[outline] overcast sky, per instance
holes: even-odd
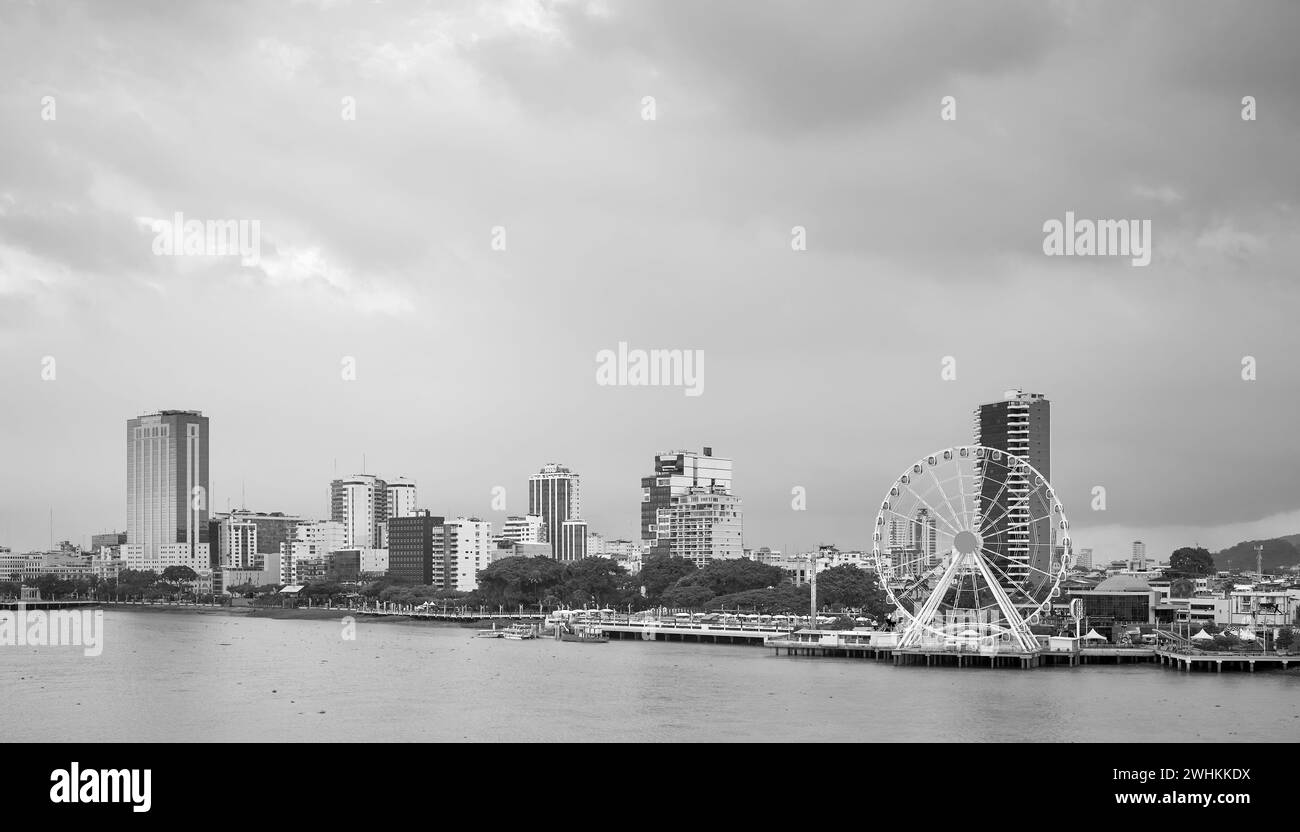
[[[213,504],[295,512],[325,517],[329,478],[359,470],[417,479],[421,504],[439,513],[505,518],[489,510],[493,486],[505,486],[510,514],[526,510],[526,476],[554,460],[582,474],[584,517],[607,536],[638,537],[640,482],[660,450],[709,446],[734,460],[748,547],[867,546],[877,504],[895,475],[922,454],[972,440],[972,409],[1017,386],[1052,399],[1052,475],[1079,544],[1118,558],[1137,537],[1158,557],[1193,541],[1216,548],[1253,536],[1300,532],[1297,331],[1300,193],[1300,7],[1292,3],[907,3],[398,3],[394,2],[10,3],[0,9],[0,543],[21,550],[45,546],[52,507],[56,540],[125,527],[125,419],[162,408],[200,409],[211,418]],[[1115,257],[1045,257],[1042,224],[1071,210],[1081,217],[1151,220],[1155,253],[1145,269]],[[632,348],[701,349],[706,357],[703,391],[596,385],[596,354],[625,340]],[[228,257],[155,257],[147,218],[259,220],[262,258],[256,267]],[[807,511],[791,510],[792,487],[807,489]],[[807,251],[792,250],[792,226],[806,228]],[[942,97],[956,98],[956,121],[940,119]],[[1256,97],[1257,120],[1242,120],[1242,97]],[[343,356],[356,358],[356,381],[340,378]],[[1106,487],[1106,511],[1091,510],[1095,485]],[[1241,379],[1245,355],[1257,360],[1257,380]],[[956,380],[941,379],[943,357],[956,359]],[[42,380],[44,357],[55,358],[56,379]],[[505,228],[505,251],[491,247],[496,226]]]

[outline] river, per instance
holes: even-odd
[[[74,647],[0,647],[0,695],[7,708],[0,727],[2,741],[733,741],[1300,741],[1300,672],[1191,674],[1154,665],[1055,667],[1019,670],[896,667],[876,661],[778,656],[760,647],[627,641],[593,644],[475,639],[471,629],[427,623],[357,620],[354,640],[346,640],[338,620],[280,620],[227,613],[105,611],[103,655],[90,658]]]

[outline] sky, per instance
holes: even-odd
[[[707,446],[734,460],[747,546],[867,548],[879,501],[900,471],[931,451],[972,442],[973,409],[1016,387],[1052,400],[1051,479],[1070,519],[1075,544],[1118,559],[1137,538],[1159,559],[1175,548],[1300,532],[1298,262],[1300,6],[1287,3],[908,3],[55,2],[0,5],[0,546],[29,550],[64,539],[125,527],[125,420],[158,409],[199,409],[211,419],[212,504],[326,516],[329,479],[358,471],[417,479],[422,507],[496,520],[526,511],[527,476],[553,461],[581,473],[584,518],[606,537],[639,537],[640,482],[661,450]],[[1072,212],[1081,218],[1150,220],[1152,262],[1136,268],[1127,257],[1045,256],[1043,224]],[[598,385],[598,353],[628,347],[704,351],[702,388]],[[257,220],[260,256],[156,256],[152,220]],[[506,512],[491,510],[495,487],[506,488]],[[791,507],[794,488],[805,489],[806,510]]]

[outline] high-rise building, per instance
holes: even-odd
[[[1147,571],[1146,545],[1141,541],[1134,541],[1132,544],[1132,551],[1129,566],[1129,570],[1142,571]]]
[[[916,512],[911,524],[912,528],[912,546],[919,554],[919,559],[927,568],[935,566],[938,561],[937,552],[937,540],[935,518],[927,507],[920,507]]]
[[[447,560],[448,574],[454,576],[454,586],[449,587],[461,591],[471,591],[477,588],[477,573],[492,563],[494,552],[491,522],[474,517],[459,517],[444,524],[446,534],[444,554]]]
[[[1014,461],[1003,460],[983,460],[975,464],[980,477],[978,510],[983,519],[980,530],[984,548],[991,554],[994,567],[1004,573],[1004,584],[1035,585],[1044,573],[1049,572],[1055,547],[1054,528],[1046,489],[1031,481],[1034,475],[1025,470],[1017,470]],[[1050,402],[1041,394],[1009,390],[1001,401],[981,405],[975,412],[975,438],[978,445],[1008,453],[1027,462],[1045,479],[1050,480]]]
[[[390,519],[388,529],[388,576],[422,585],[432,585],[444,589],[454,586],[454,579],[448,580],[447,566],[444,555],[445,549],[444,517],[432,515],[428,510],[418,509],[411,514]]]
[[[732,460],[714,456],[710,447],[704,447],[701,453],[679,450],[670,451],[656,455],[654,475],[642,478],[641,527],[643,548],[647,556],[667,555],[688,558],[701,567],[714,559],[741,558],[743,554],[741,499],[732,494]]]
[[[344,528],[347,547],[371,548],[382,548],[385,541],[385,524],[388,518],[388,487],[385,481],[373,475],[357,474],[350,477],[333,480],[331,484],[331,520],[342,523]]]
[[[294,584],[308,577],[299,570],[299,562],[319,560],[323,564],[328,554],[347,547],[343,523],[335,521],[316,521],[314,522],[301,522],[296,525],[294,539],[281,544],[279,561],[280,565],[280,581],[284,584]]]
[[[417,498],[416,482],[400,477],[387,483],[387,519],[412,516],[416,512]]]
[[[575,519],[565,520],[561,525],[554,550],[556,559],[565,562],[577,561],[587,557],[588,526],[585,520]]]
[[[258,557],[258,529],[256,524],[236,517],[227,517],[213,522],[216,529],[216,540],[217,566],[224,568],[250,569],[259,568]]]
[[[1093,548],[1080,548],[1074,550],[1075,560],[1075,568],[1082,570],[1091,570],[1093,567]]]
[[[561,528],[566,521],[581,519],[579,475],[558,464],[548,464],[529,479],[529,515],[540,516],[545,523],[553,555],[556,559],[566,559],[561,557]],[[585,539],[581,549],[585,550]]]
[[[127,541],[121,548],[127,568],[160,571],[171,565],[187,566],[197,571],[210,572],[209,519],[209,420],[198,411],[165,410],[127,420]]]
[[[530,514],[525,516],[509,516],[505,522],[501,538],[512,542],[527,543],[549,542],[548,529],[543,516]]]
[[[213,566],[227,569],[234,568],[252,569],[259,560],[264,568],[280,554],[282,544],[291,542],[296,538],[295,528],[303,519],[294,515],[287,515],[282,512],[260,512],[243,509],[237,509],[227,512],[214,514],[209,524]],[[222,541],[229,539],[230,530],[226,531],[227,538],[222,538],[222,526],[229,521],[253,525],[256,529],[253,557],[248,560],[249,566],[238,566],[228,546]]]
[[[415,482],[402,478],[386,482],[386,516],[379,529],[381,546],[387,548],[388,521],[394,518],[412,516],[416,509],[417,492]]]

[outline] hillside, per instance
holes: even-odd
[[[1283,567],[1290,567],[1300,564],[1300,534],[1259,541],[1243,541],[1214,555],[1215,568],[1219,570],[1254,571],[1256,566],[1256,553],[1254,548],[1257,543],[1263,543],[1263,567],[1265,572],[1275,571]]]

